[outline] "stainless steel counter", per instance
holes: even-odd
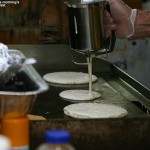
[[[42,115],[48,119],[45,121],[32,121],[30,125],[31,129],[31,148],[34,149],[37,145],[43,141],[43,137],[45,130],[56,128],[61,128],[69,130],[72,134],[73,138],[72,142],[78,150],[86,149],[90,150],[94,149],[95,150],[105,149],[106,150],[113,149],[117,150],[122,149],[140,149],[145,148],[150,145],[148,141],[150,134],[149,130],[150,120],[149,114],[150,104],[149,97],[150,99],[150,91],[142,85],[137,81],[132,78],[121,70],[112,64],[103,59],[95,58],[93,61],[93,73],[98,77],[98,81],[93,84],[93,89],[100,92],[103,96],[100,98],[95,100],[95,102],[102,103],[109,103],[114,104],[120,106],[124,108],[128,111],[128,116],[124,118],[114,119],[91,119],[79,120],[70,118],[64,115],[63,108],[67,105],[72,103],[59,98],[59,94],[62,90],[74,88],[82,88],[87,89],[89,85],[85,85],[77,87],[60,86],[54,85],[49,84],[50,89],[46,92],[39,95],[35,103],[31,113],[37,115]],[[55,71],[80,71],[87,72],[87,66],[78,66],[72,63],[72,57],[71,52],[68,46],[64,45],[10,45],[9,47],[21,50],[26,57],[32,57],[36,58],[38,62],[34,66],[41,76],[47,73]]]

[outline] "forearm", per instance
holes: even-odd
[[[142,11],[139,11],[138,9],[137,16],[135,22],[135,31],[132,37],[128,38],[131,39],[138,39],[146,37],[150,37],[150,11],[144,11],[146,12]]]

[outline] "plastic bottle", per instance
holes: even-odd
[[[10,150],[10,140],[6,137],[2,135],[0,135],[0,150]]]
[[[3,135],[9,138],[11,142],[11,146],[10,150],[29,150],[29,121],[27,117],[25,115],[24,117],[12,118],[5,118],[1,120],[1,131]]]
[[[75,149],[70,143],[70,133],[68,131],[60,130],[50,130],[46,132],[45,135],[45,142],[47,142],[42,144],[36,149],[39,150],[75,150]]]

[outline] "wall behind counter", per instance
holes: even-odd
[[[109,55],[109,59],[110,61],[118,66],[128,74],[145,86],[150,89],[150,38],[145,38],[143,39],[142,39],[130,41],[122,39],[117,39],[117,40],[114,52]],[[142,3],[142,10],[150,10],[150,0],[146,0],[146,1]]]
[[[40,44],[59,43],[68,43],[68,26],[67,9],[65,3],[64,5],[64,0],[18,0],[19,4],[6,4],[5,6],[1,4],[0,7],[0,42],[7,44]]]
[[[67,8],[65,4],[64,5],[64,0],[15,0],[19,2],[19,4],[8,4],[4,6],[0,4],[0,42],[7,44],[39,44],[68,43],[69,39],[68,23],[67,12]],[[141,8],[141,0],[132,1],[130,0],[123,0],[133,8]]]

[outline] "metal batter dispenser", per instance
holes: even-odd
[[[115,44],[115,36],[114,32],[112,32],[112,36],[107,38],[105,35],[103,17],[104,10],[106,10],[110,12],[109,7],[109,5],[107,1],[99,0],[66,0],[65,3],[67,4],[68,8],[69,25],[70,33],[70,45],[71,49],[75,51],[83,54],[95,56],[95,55],[99,55],[113,51]]]

